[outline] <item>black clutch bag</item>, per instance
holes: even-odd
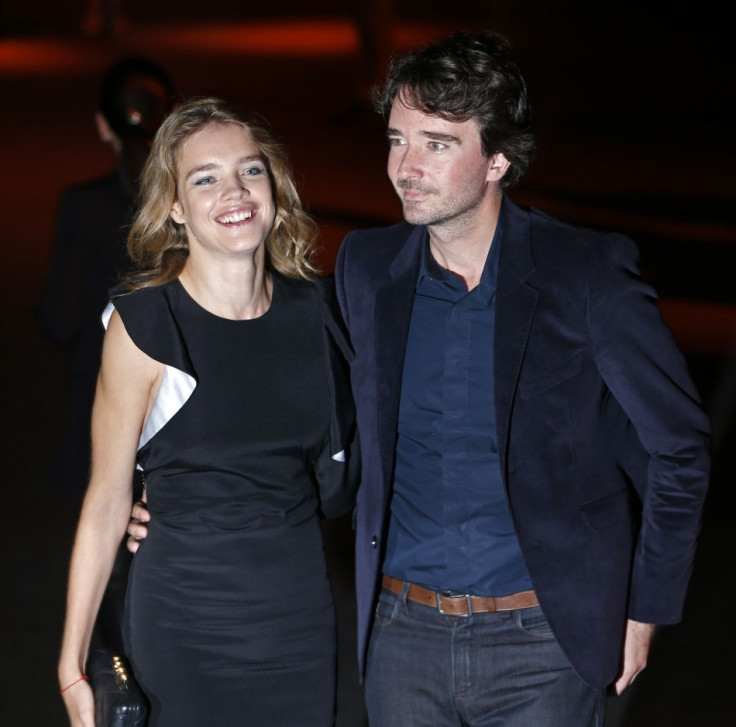
[[[96,727],[146,727],[149,711],[148,701],[133,676],[126,658],[111,649],[96,649],[91,652],[88,658],[86,669],[94,695]]]

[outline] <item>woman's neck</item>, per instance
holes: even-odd
[[[266,313],[271,304],[273,285],[271,276],[265,265],[265,260],[260,261],[252,260],[252,264],[233,263],[221,266],[199,265],[190,258],[185,265],[180,275],[179,279],[186,290],[197,303],[210,312],[220,317],[236,320],[246,320],[260,317]]]

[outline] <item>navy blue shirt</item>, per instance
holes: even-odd
[[[496,286],[501,236],[499,224],[478,286],[469,292],[462,278],[440,267],[430,253],[428,242],[424,245],[408,337],[401,392],[396,459],[384,574],[436,590],[498,597],[532,588],[513,526],[500,469],[495,422],[493,384],[493,350]]]

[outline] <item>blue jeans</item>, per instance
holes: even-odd
[[[366,677],[366,703],[371,727],[599,727],[603,725],[605,693],[586,685],[575,672],[557,643],[539,607],[463,617],[441,615],[437,609],[406,600],[405,593],[396,595],[382,588],[369,646]]]

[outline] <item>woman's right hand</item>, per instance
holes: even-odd
[[[68,688],[62,695],[69,718],[71,727],[95,727],[94,704],[94,699],[92,689],[86,681],[81,681]]]

